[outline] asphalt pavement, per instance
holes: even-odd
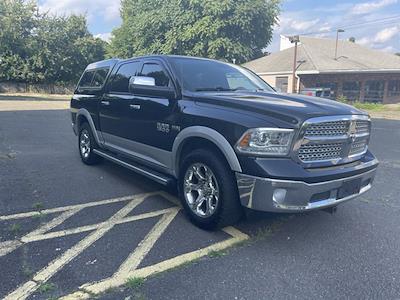
[[[89,167],[81,163],[77,149],[77,138],[73,135],[68,110],[0,111],[0,297],[38,299],[58,298],[64,296],[109,299],[301,299],[305,298],[400,299],[400,121],[373,120],[371,148],[381,162],[373,189],[360,198],[341,205],[334,216],[320,211],[296,215],[252,213],[236,227],[214,232],[202,231],[189,223],[176,202],[174,193],[153,182],[109,162]]]

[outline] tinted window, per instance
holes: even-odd
[[[102,69],[98,69],[94,75],[94,76],[91,87],[92,86],[95,87],[102,87],[106,79],[106,77],[108,73],[109,69],[108,68],[104,68]]]
[[[129,91],[129,81],[131,77],[136,75],[139,71],[138,69],[140,66],[140,62],[132,62],[123,65],[119,68],[117,72],[114,76],[112,83],[111,82],[110,92],[115,92],[128,93]]]
[[[92,81],[95,71],[93,70],[89,71],[86,71],[82,77],[79,84],[79,87],[90,87],[92,82]]]
[[[169,86],[170,80],[169,78],[160,65],[155,63],[147,63],[143,65],[143,70],[142,68],[141,76],[151,77],[155,79],[155,82],[156,86],[166,87]]]

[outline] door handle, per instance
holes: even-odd
[[[101,104],[104,106],[109,106],[110,104],[110,102],[108,101],[101,101]]]
[[[140,110],[141,109],[141,105],[137,104],[133,104],[129,105],[130,109],[136,110]]]

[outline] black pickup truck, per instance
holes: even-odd
[[[253,72],[238,66],[207,59],[177,56],[148,56],[123,60],[115,59],[94,63],[88,66],[82,76],[71,101],[72,125],[77,136],[81,159],[86,164],[95,164],[105,158],[166,185],[177,184],[181,202],[192,222],[203,228],[209,229],[233,224],[241,218],[244,207],[260,211],[279,212],[303,212],[316,209],[334,209],[340,204],[370,190],[379,162],[368,149],[371,129],[371,122],[369,116],[356,108],[334,101],[300,95],[279,94]]]

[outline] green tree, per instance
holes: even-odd
[[[273,27],[276,23],[280,8],[278,0],[172,0],[168,1],[158,0],[122,0],[121,16],[123,21],[121,27],[113,31],[113,36],[110,48],[110,54],[114,56],[127,57],[148,54],[174,54],[200,56],[233,61],[240,63],[262,56],[262,51],[271,42]]]
[[[95,38],[88,31],[85,16],[54,16],[39,12],[35,1],[13,0],[1,0],[0,7],[0,80],[25,82],[30,83],[58,83],[73,82],[78,79],[87,64],[104,58],[105,50],[105,42]]]

